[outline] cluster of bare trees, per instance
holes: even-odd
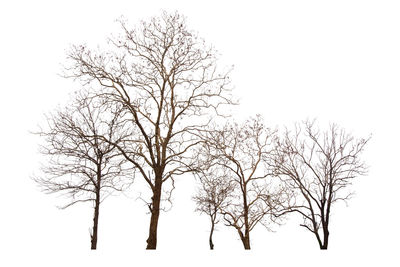
[[[194,33],[188,30],[184,18],[177,13],[169,14],[164,12],[161,16],[143,22],[132,30],[125,21],[120,21],[122,32],[119,36],[110,38],[108,51],[96,51],[81,45],[72,47],[68,53],[65,76],[80,81],[84,89],[77,93],[68,107],[48,116],[48,125],[38,132],[46,140],[41,152],[50,159],[43,167],[43,173],[34,179],[48,192],[62,192],[70,196],[70,201],[65,207],[81,202],[92,202],[94,206],[93,229],[91,233],[91,248],[96,250],[100,204],[112,192],[124,190],[133,183],[133,178],[143,179],[149,188],[141,190],[147,194],[146,202],[150,212],[150,219],[147,249],[156,249],[158,219],[175,186],[174,177],[190,173],[194,174],[200,183],[198,194],[194,197],[198,211],[209,215],[211,224],[209,240],[210,248],[214,247],[212,236],[217,222],[222,221],[237,232],[245,249],[250,249],[250,232],[259,224],[267,227],[294,212],[300,213],[304,219],[302,226],[314,233],[322,250],[328,248],[329,220],[332,204],[339,200],[345,200],[349,197],[346,190],[352,179],[365,173],[365,167],[359,156],[368,140],[356,140],[334,124],[327,132],[319,132],[313,122],[308,121],[291,131],[287,130],[281,137],[277,131],[266,127],[260,116],[248,120],[243,124],[231,123],[221,126],[212,123],[213,117],[225,118],[224,106],[236,104],[231,95],[229,69],[217,68],[217,52]]]
[[[245,249],[250,249],[250,231],[259,223],[267,225],[266,217],[273,219],[272,215],[280,195],[279,190],[272,185],[273,182],[271,178],[272,172],[267,164],[266,159],[270,157],[273,147],[273,140],[275,132],[265,127],[260,117],[246,121],[243,125],[233,124],[228,124],[220,128],[214,126],[200,132],[202,143],[198,152],[200,165],[198,175],[202,188],[194,198],[200,210],[211,217],[210,249],[213,249],[212,238],[212,233],[219,214],[227,225],[232,227],[237,231]]]
[[[202,132],[201,137],[203,141],[199,153],[202,157],[199,162],[205,170],[199,172],[198,177],[201,185],[195,198],[199,210],[211,217],[210,249],[213,249],[212,236],[218,218],[222,219],[227,226],[232,226],[237,230],[245,249],[250,249],[250,232],[258,222],[268,227],[268,223],[277,223],[289,213],[299,213],[305,221],[300,225],[314,234],[321,249],[328,249],[329,225],[332,205],[339,201],[346,201],[351,197],[349,186],[355,177],[366,174],[366,166],[360,157],[369,139],[356,139],[333,123],[327,131],[320,131],[314,121],[307,120],[294,126],[292,130],[287,129],[280,135],[264,126],[260,117],[256,118],[246,121],[244,125],[228,124],[218,130],[214,128]]]

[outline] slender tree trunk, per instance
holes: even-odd
[[[324,225],[323,228],[323,234],[324,236],[323,243],[320,247],[321,250],[327,250],[328,246],[329,234],[328,225]]]
[[[242,242],[245,250],[249,250],[251,249],[250,244],[250,236],[248,232],[246,230],[246,232],[244,235],[241,230],[238,229],[238,232],[240,236]]]
[[[99,214],[100,199],[100,196],[99,191],[96,195],[95,205],[93,223],[93,231],[91,237],[91,248],[92,250],[96,250],[97,246],[98,226]]]
[[[319,235],[318,230],[314,230],[315,232],[314,233],[318,242],[318,243],[320,247],[321,250],[323,245],[321,239]]]
[[[244,246],[245,250],[250,250],[250,235],[248,217],[248,213],[249,207],[247,203],[247,191],[246,186],[247,186],[246,182],[244,182],[243,189],[243,198],[244,216],[244,220],[245,232],[244,236],[243,234],[240,230],[242,242]]]
[[[157,175],[156,177],[152,200],[151,214],[149,231],[149,235],[147,241],[147,245],[146,249],[150,250],[151,249],[156,249],[157,243],[157,231],[160,208],[161,192],[162,181],[162,177],[161,175]]]
[[[213,219],[210,220],[212,221],[211,224],[212,222],[211,227],[209,238],[210,251],[211,250],[215,249],[214,248],[214,245],[212,239],[213,234],[214,230],[214,224],[215,224],[213,220]]]
[[[324,240],[322,249],[326,250],[327,249],[328,249],[329,231],[329,227],[330,211],[332,200],[332,183],[330,185],[330,191],[328,199],[326,215],[325,222],[323,225]],[[331,178],[332,176],[332,170],[331,172]],[[330,180],[332,181],[332,179]]]

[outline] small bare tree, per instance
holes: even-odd
[[[231,104],[228,71],[220,71],[216,66],[216,51],[210,46],[205,45],[204,41],[187,29],[185,19],[177,13],[171,14],[164,13],[160,16],[144,22],[136,29],[128,29],[125,22],[121,22],[123,35],[110,38],[111,52],[98,53],[83,46],[74,46],[68,55],[70,62],[66,76],[79,79],[85,83],[98,87],[98,96],[123,106],[125,115],[120,119],[130,123],[132,128],[137,134],[122,145],[113,143],[123,155],[135,168],[149,186],[150,196],[147,204],[151,214],[147,249],[156,249],[157,241],[157,229],[162,200],[170,200],[170,195],[174,186],[174,177],[191,171],[192,149],[198,142],[192,132],[208,124],[208,117],[213,114],[217,114],[221,105]]]
[[[207,214],[210,218],[211,226],[210,225],[209,243],[210,249],[214,250],[213,235],[216,225],[219,221],[220,210],[226,210],[229,204],[227,200],[234,188],[234,186],[228,179],[228,175],[224,172],[220,175],[216,173],[214,168],[209,168],[208,170],[202,171],[197,174],[199,178],[201,185],[197,193],[193,198],[197,206],[196,211]],[[207,164],[206,162],[202,162],[203,166]]]
[[[203,144],[199,154],[209,162],[210,166],[207,173],[203,173],[209,177],[202,179],[205,192],[220,193],[220,199],[224,199],[224,205],[218,206],[218,211],[223,217],[227,225],[235,228],[239,235],[245,249],[250,249],[250,233],[259,222],[267,226],[268,220],[265,218],[274,211],[275,202],[279,201],[279,195],[278,188],[273,187],[273,182],[266,161],[270,160],[270,152],[275,137],[275,132],[267,128],[263,125],[261,117],[259,117],[246,121],[243,125],[233,124],[228,124],[220,129],[213,129],[202,132]],[[206,181],[214,181],[224,183],[217,186],[223,189],[228,188],[231,190],[217,190],[213,189],[214,183],[209,183]],[[201,199],[196,199],[199,201],[204,201],[203,206],[207,206],[210,199],[206,193],[206,197]],[[274,220],[274,216],[270,216],[270,220]]]
[[[314,234],[321,249],[328,249],[329,225],[332,205],[341,200],[346,201],[352,195],[348,188],[355,177],[366,174],[366,167],[360,157],[369,139],[356,139],[333,123],[328,131],[320,132],[313,121],[307,121],[300,125],[297,124],[293,132],[287,130],[277,145],[275,152],[275,174],[279,176],[291,195],[282,210],[281,214],[296,212],[303,216],[304,222],[300,225]]]
[[[60,208],[66,208],[80,202],[92,202],[94,207],[93,226],[91,233],[91,249],[96,249],[98,236],[98,227],[100,204],[104,199],[114,191],[121,191],[128,183],[122,181],[125,172],[124,165],[124,159],[120,157],[118,151],[115,146],[103,140],[100,136],[106,136],[117,144],[123,139],[125,135],[117,121],[120,111],[90,98],[86,93],[79,94],[73,103],[69,107],[47,116],[47,128],[36,133],[45,138],[45,143],[41,148],[41,153],[48,157],[48,163],[42,167],[43,175],[33,178],[47,193],[62,193],[71,199],[69,203]]]

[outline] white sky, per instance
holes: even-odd
[[[3,1],[0,5],[0,86],[1,90],[0,109],[1,184],[0,189],[0,266],[107,266],[111,265],[124,266],[213,266],[217,264],[235,266],[289,265],[328,266],[370,265],[393,266],[400,261],[396,257],[400,235],[398,210],[400,179],[398,170],[400,145],[399,136],[400,34],[400,3],[396,1],[340,1],[195,1],[130,1]],[[317,117],[321,123],[336,122],[358,136],[373,135],[364,155],[370,167],[369,176],[359,178],[352,188],[357,192],[347,208],[343,203],[334,207],[330,233],[329,251],[320,252],[314,236],[298,225],[303,221],[294,215],[285,225],[273,228],[276,232],[269,232],[260,226],[251,235],[252,251],[244,252],[236,231],[220,225],[214,236],[215,252],[208,251],[208,218],[195,213],[191,197],[194,191],[194,180],[189,175],[178,180],[174,197],[175,205],[170,212],[161,214],[159,224],[158,251],[144,251],[148,230],[149,217],[142,203],[135,200],[135,196],[110,198],[105,201],[100,212],[98,252],[90,252],[89,228],[92,222],[92,211],[90,205],[75,206],[66,210],[58,210],[55,206],[63,203],[64,198],[42,194],[29,178],[38,168],[41,157],[37,152],[38,138],[28,133],[44,122],[43,114],[64,103],[69,93],[79,88],[79,84],[59,77],[66,50],[72,44],[86,43],[91,46],[105,43],[105,38],[119,28],[115,20],[123,14],[132,25],[141,19],[160,14],[160,9],[177,10],[187,16],[189,26],[217,48],[222,55],[221,65],[236,65],[232,76],[236,95],[241,98],[241,108],[235,115],[240,119],[260,112],[270,126],[289,125],[295,121]]]

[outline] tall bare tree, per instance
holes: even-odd
[[[207,214],[209,216],[211,225],[210,227],[209,242],[210,249],[214,250],[213,235],[216,225],[219,221],[220,210],[226,210],[229,203],[228,199],[234,188],[234,185],[228,180],[228,176],[224,171],[220,174],[216,173],[214,168],[208,168],[203,171],[197,172],[200,182],[201,186],[198,190],[197,194],[193,198],[197,206],[196,211]],[[201,162],[202,168],[210,162]]]
[[[55,113],[47,116],[47,127],[36,134],[44,137],[45,143],[41,148],[41,153],[48,157],[48,163],[42,166],[43,175],[33,178],[47,193],[62,193],[70,198],[70,202],[61,208],[66,208],[80,202],[92,202],[94,207],[93,226],[91,233],[91,249],[97,249],[98,228],[100,205],[103,200],[114,191],[120,191],[129,184],[123,180],[126,169],[124,169],[124,160],[114,145],[104,141],[100,136],[105,136],[117,144],[122,140],[127,133],[122,131],[117,121],[120,111],[92,99],[86,93],[80,93],[70,106]]]
[[[193,157],[191,150],[198,142],[192,132],[208,124],[208,116],[219,111],[221,105],[232,103],[230,95],[228,71],[220,71],[216,65],[217,59],[215,50],[195,34],[187,29],[185,19],[177,13],[169,14],[164,12],[160,17],[155,17],[148,21],[144,21],[136,28],[130,30],[125,22],[121,22],[123,33],[119,36],[110,38],[110,52],[97,52],[84,46],[74,46],[69,53],[69,65],[66,76],[76,78],[87,84],[98,87],[98,96],[123,105],[125,112],[121,119],[130,122],[137,134],[122,145],[114,144],[140,174],[148,185],[150,190],[148,205],[151,214],[147,249],[156,249],[157,241],[157,229],[162,199],[168,199],[174,187],[174,177],[191,171],[190,163]]]
[[[293,131],[286,130],[285,134],[277,144],[275,152],[275,174],[279,176],[291,195],[282,210],[282,214],[296,212],[302,215],[304,222],[300,225],[314,234],[321,249],[328,249],[330,217],[332,205],[341,200],[346,201],[352,194],[348,189],[355,177],[366,174],[366,166],[361,159],[361,155],[369,139],[356,139],[335,124],[330,125],[329,130],[321,132],[313,121],[306,120],[303,124],[297,124]]]
[[[233,124],[227,124],[223,127],[219,129],[206,130],[202,132],[203,144],[199,154],[210,164],[209,171],[205,174],[209,176],[205,181],[209,180],[223,182],[219,187],[226,188],[233,187],[225,197],[226,191],[222,189],[220,192],[225,204],[218,207],[218,211],[223,217],[226,224],[236,229],[245,249],[250,249],[250,233],[259,222],[266,226],[271,221],[266,218],[268,215],[273,222],[275,216],[271,216],[280,197],[279,188],[274,185],[268,165],[266,161],[270,160],[270,152],[273,148],[273,143],[276,133],[263,125],[262,118],[258,116],[257,118],[246,121],[243,125]],[[207,191],[214,192],[213,183],[204,182],[203,185]],[[197,199],[205,201],[204,205],[208,205],[209,197],[202,199]],[[220,180],[219,177],[225,177]]]

